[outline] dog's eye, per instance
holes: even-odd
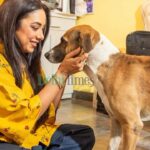
[[[62,36],[61,41],[62,42],[68,43],[67,42]]]

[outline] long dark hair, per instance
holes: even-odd
[[[0,7],[0,40],[3,42],[5,50],[5,56],[12,68],[16,83],[17,86],[22,87],[23,80],[22,75],[23,77],[22,71],[22,67],[21,69],[20,63],[24,64],[31,83],[33,89],[35,94],[37,94],[42,87],[38,84],[38,78],[41,77],[41,65],[40,61],[41,55],[41,51],[46,38],[49,31],[49,23],[50,25],[49,15],[50,13],[48,8],[39,0],[5,0],[1,6]],[[39,43],[33,53],[28,54],[24,54],[20,49],[21,49],[21,47],[15,33],[17,28],[18,28],[20,20],[33,11],[37,10],[39,9],[43,9],[46,15],[46,25],[44,33],[44,40]]]

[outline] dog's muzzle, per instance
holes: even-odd
[[[65,54],[59,51],[51,50],[50,51],[45,53],[45,55],[46,59],[52,63],[58,63],[62,62],[65,56]]]

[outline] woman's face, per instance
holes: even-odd
[[[16,31],[16,35],[22,47],[22,51],[25,53],[32,53],[37,46],[38,43],[44,39],[44,35],[43,32],[45,27],[46,21],[46,17],[45,13],[43,9],[39,9],[39,10],[34,11],[28,14],[27,17],[23,18],[20,22],[20,24],[17,30]]]

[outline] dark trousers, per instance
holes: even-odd
[[[58,128],[52,137],[50,145],[47,147],[41,144],[38,145],[33,147],[32,150],[92,150],[93,147],[95,142],[95,138],[94,133],[91,127],[84,125],[77,125],[67,124],[63,124]],[[16,145],[7,143],[0,143],[0,150],[27,150]]]

